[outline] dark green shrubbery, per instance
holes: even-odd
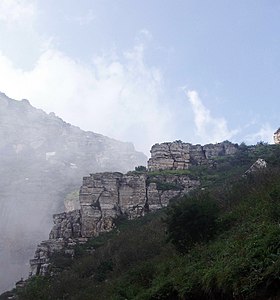
[[[35,276],[30,279],[28,284],[24,289],[20,289],[18,293],[19,299],[30,300],[47,300],[51,299],[49,293],[49,278],[47,277]]]
[[[212,238],[218,228],[217,221],[219,210],[217,203],[210,198],[209,193],[204,193],[197,196],[187,197],[182,201],[171,206],[167,211],[167,216],[166,220],[168,233],[168,238],[175,246],[177,250],[183,253],[188,251],[194,244],[207,241]]]
[[[181,190],[184,188],[180,185],[175,183],[163,182],[157,181],[156,183],[155,181],[158,190],[164,191],[171,190]]]
[[[135,171],[140,172],[146,172],[147,170],[148,169],[144,166],[137,166],[136,168],[135,166]]]

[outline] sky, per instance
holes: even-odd
[[[280,0],[87,0],[0,0],[0,91],[17,100],[28,99],[32,105],[47,112],[53,112],[66,121],[81,128],[124,141],[132,142],[138,150],[149,154],[149,150],[154,143],[177,140],[193,143],[214,143],[228,140],[239,143],[254,144],[261,141],[273,143],[273,133],[279,128],[280,90]]]

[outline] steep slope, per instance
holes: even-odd
[[[86,132],[63,121],[52,113],[48,114],[41,110],[34,108],[27,100],[17,101],[9,98],[4,94],[0,92],[0,229],[0,291],[8,288],[20,276],[26,275],[28,268],[28,260],[32,254],[36,243],[48,234],[53,213],[64,210],[63,201],[65,195],[77,189],[80,185],[82,176],[89,173],[104,171],[127,171],[132,169],[136,166],[146,164],[146,158],[144,154],[135,151],[133,145],[129,143],[125,143],[91,132]]]
[[[73,245],[83,243],[89,238],[114,229],[118,218],[124,218],[133,219],[141,217],[150,212],[166,207],[171,199],[181,197],[200,186],[200,180],[191,174],[191,168],[198,166],[203,166],[209,169],[214,169],[214,160],[218,158],[229,158],[238,152],[239,146],[228,141],[216,144],[200,145],[193,145],[179,141],[154,145],[151,150],[152,159],[148,160],[148,169],[154,169],[148,172],[143,166],[141,171],[128,172],[126,175],[119,172],[107,172],[91,174],[83,179],[83,184],[80,189],[79,198],[80,209],[66,213],[54,214],[54,226],[47,241],[43,241],[37,248],[34,258],[31,262],[31,275],[48,274],[50,256],[55,252],[60,251],[73,252]]]
[[[98,299],[147,299],[198,300],[219,299],[276,300],[280,298],[280,230],[279,226],[280,216],[280,145],[259,145],[253,147],[242,146],[234,156],[213,159],[213,168],[202,168],[198,166],[188,169],[188,175],[198,174],[207,176],[207,188],[196,191],[174,202],[168,208],[132,221],[120,221],[116,230],[104,234],[90,240],[85,244],[75,248],[76,255],[73,257],[71,253],[54,253],[51,258],[52,276],[34,276],[25,287],[16,289],[20,300],[79,299],[87,300]],[[260,157],[267,162],[267,167],[259,168],[242,177],[249,166]],[[182,174],[182,170],[161,170],[157,174]],[[0,299],[5,299],[14,293],[7,293]]]

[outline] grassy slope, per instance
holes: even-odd
[[[121,221],[117,230],[89,241],[87,245],[77,248],[77,256],[74,260],[64,255],[56,255],[53,259],[55,272],[59,272],[57,276],[41,278],[32,278],[25,290],[19,291],[19,299],[74,299],[225,299],[274,299],[279,299],[280,286],[280,149],[276,146],[258,145],[254,150],[244,147],[238,155],[232,158],[216,160],[216,169],[198,168],[188,171],[194,176],[200,176],[209,196],[219,205],[219,213],[215,220],[215,231],[211,238],[195,242],[182,253],[178,252],[172,243],[167,241],[170,234],[170,218],[176,218],[173,207],[134,221]],[[240,176],[257,157],[265,158],[272,167],[256,176],[245,179]],[[193,194],[173,205],[182,207],[198,196]]]

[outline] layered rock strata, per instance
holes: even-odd
[[[167,143],[155,144],[151,149],[151,157],[148,162],[148,167],[149,171],[166,170],[166,169],[171,170],[189,169],[190,166],[195,165],[211,164],[214,158],[221,156],[232,155],[236,153],[238,149],[238,145],[227,141],[220,143],[215,144],[199,145],[193,145],[189,143],[185,143],[181,141],[176,141]]]
[[[168,205],[170,199],[180,196],[199,186],[199,181],[194,179],[190,179],[188,175],[153,175],[148,173],[140,174],[132,172],[127,174],[123,174],[118,172],[107,172],[103,173],[97,173],[83,178],[83,184],[80,189],[79,199],[81,209],[70,212],[53,215],[54,225],[49,236],[49,240],[42,242],[37,248],[34,259],[30,261],[31,267],[31,275],[45,275],[48,269],[50,256],[57,251],[63,251],[68,254],[74,255],[74,245],[84,243],[88,238],[96,236],[103,232],[108,232],[114,228],[116,219],[121,216],[125,216],[129,219],[134,219],[142,216],[149,212],[155,211]]]

